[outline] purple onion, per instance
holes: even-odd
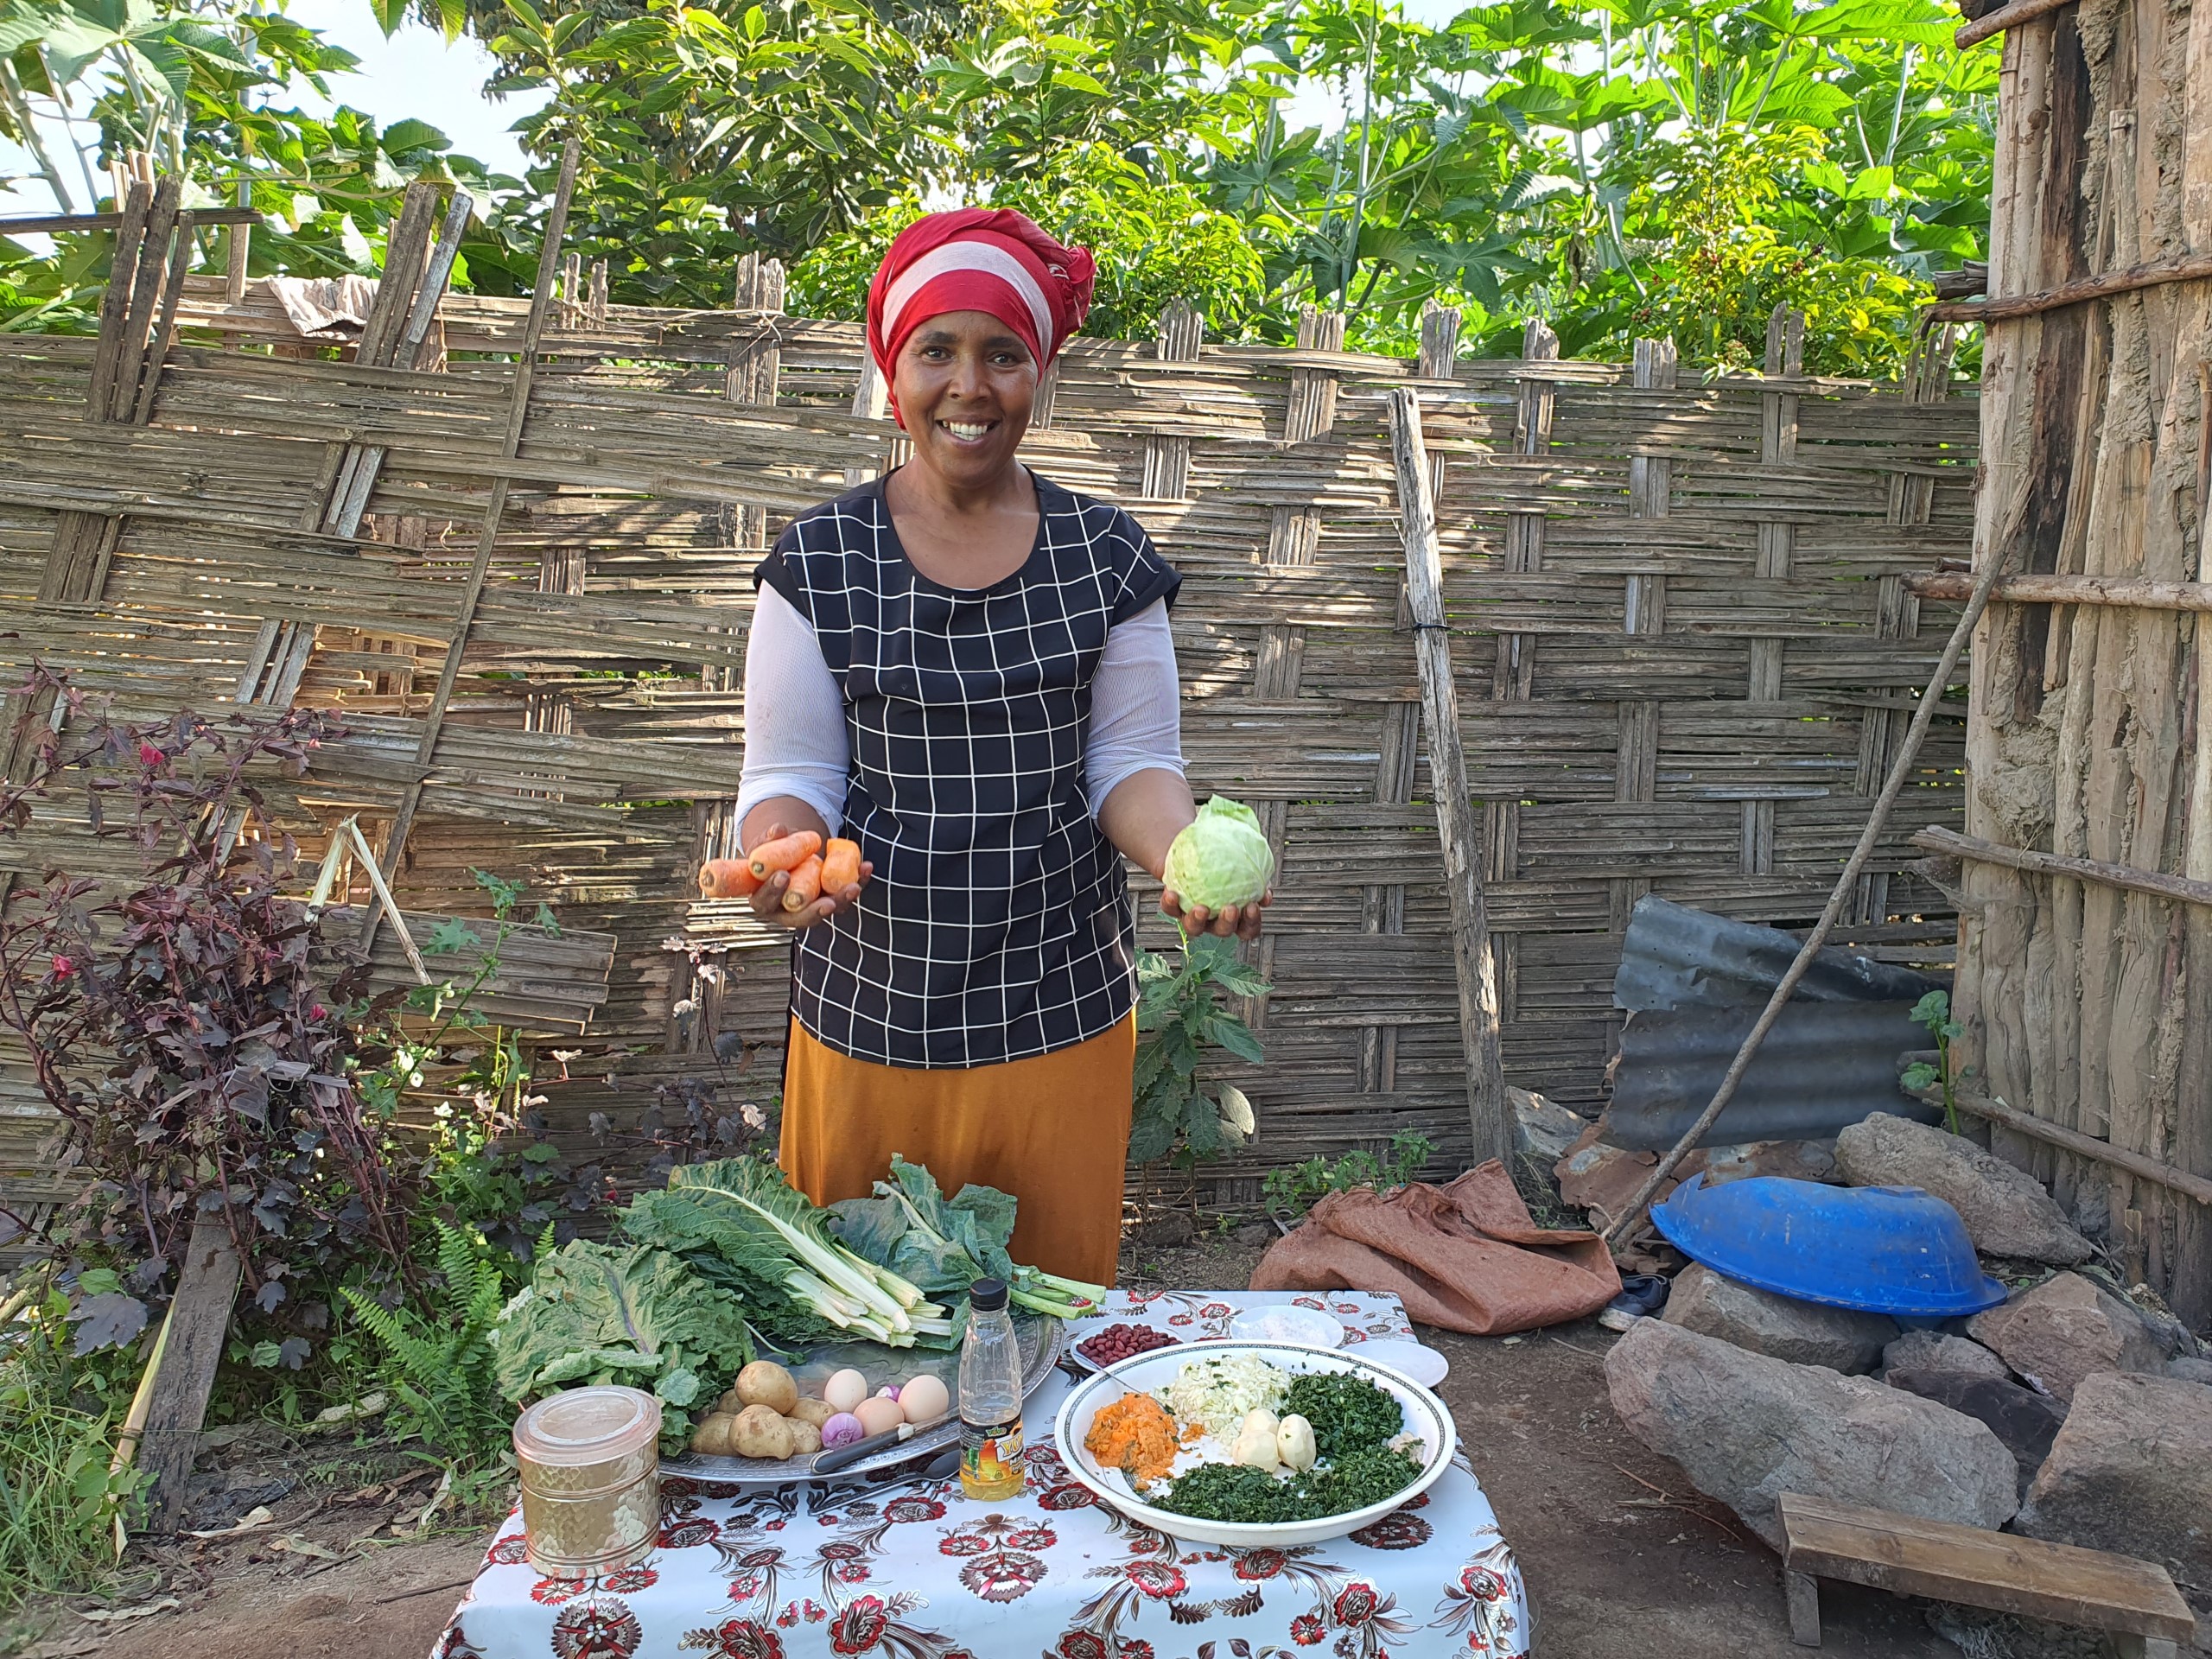
[[[900,1396],[899,1386],[893,1384],[887,1384],[878,1390],[878,1397],[898,1401]]]
[[[830,1417],[822,1427],[822,1441],[825,1449],[833,1449],[866,1439],[866,1428],[858,1417],[850,1413],[839,1413]]]

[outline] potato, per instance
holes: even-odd
[[[737,1378],[736,1391],[745,1406],[766,1405],[779,1416],[790,1414],[798,1398],[797,1384],[787,1370],[770,1361],[755,1361],[744,1367]]]
[[[690,1444],[692,1452],[707,1456],[727,1456],[732,1454],[731,1433],[735,1421],[734,1415],[717,1411],[709,1414],[696,1429]]]
[[[784,1414],[787,1418],[807,1423],[818,1430],[836,1412],[826,1400],[805,1397],[800,1397],[791,1409]]]
[[[794,1416],[785,1419],[792,1443],[791,1456],[810,1456],[822,1449],[822,1437],[819,1427],[800,1417]]]
[[[734,1416],[740,1413],[748,1402],[741,1398],[737,1389],[734,1385],[721,1396],[711,1408],[715,1413],[725,1414]]]
[[[791,1426],[786,1419],[765,1404],[748,1405],[734,1421],[730,1439],[735,1456],[778,1460],[792,1456]]]

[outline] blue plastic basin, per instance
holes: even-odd
[[[1955,1209],[1916,1187],[1848,1188],[1776,1177],[1750,1178],[1707,1188],[1700,1173],[1681,1184],[1651,1215],[1661,1233],[1686,1255],[1729,1278],[1770,1292],[1824,1305],[1904,1317],[1940,1318],[1970,1315],[2004,1302],[2008,1292],[1981,1271],[1974,1247]]]

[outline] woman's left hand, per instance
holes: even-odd
[[[1205,933],[1222,938],[1234,937],[1248,941],[1256,940],[1262,933],[1264,909],[1273,902],[1271,887],[1256,903],[1242,906],[1226,906],[1214,912],[1201,905],[1185,906],[1180,894],[1171,889],[1163,890],[1160,906],[1163,913],[1178,922],[1190,936]]]

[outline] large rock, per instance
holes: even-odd
[[[2191,1356],[2170,1358],[2166,1365],[2166,1375],[2173,1378],[2212,1387],[2212,1359]]]
[[[1777,1495],[1789,1491],[1982,1528],[1999,1527],[2017,1508],[2015,1460],[1986,1425],[1936,1403],[1864,1377],[1845,1376],[1822,1367],[1792,1365],[1657,1319],[1638,1321],[1606,1357],[1606,1376],[1614,1408],[1643,1444],[1678,1463],[1698,1490],[1726,1503],[1769,1543],[1780,1548]]]
[[[2106,1372],[2086,1378],[2077,1389],[2070,1412],[2029,1492],[2016,1529],[2033,1536],[2132,1555],[2160,1563],[2183,1583],[2212,1584],[2212,1388],[2177,1379]]]
[[[1853,1186],[1916,1186],[1944,1200],[1958,1211],[1976,1249],[1983,1254],[2069,1267],[2094,1256],[2095,1248],[2070,1225],[2056,1203],[2035,1179],[1962,1137],[1893,1115],[1878,1113],[1840,1131],[1836,1141],[1838,1167]]]
[[[1675,1279],[1663,1318],[1668,1322],[1790,1363],[1823,1366],[1840,1372],[1854,1373],[1870,1370],[1898,1332],[1894,1320],[1884,1316],[1826,1306],[1765,1292],[1729,1279],[1701,1265],[1693,1264]]]
[[[1558,1162],[1592,1126],[1590,1121],[1535,1092],[1509,1085],[1509,1095],[1515,1112],[1516,1151],[1539,1159],[1547,1167]]]
[[[2012,1380],[2010,1370],[1997,1354],[1973,1341],[1931,1330],[1914,1330],[1904,1333],[1884,1350],[1883,1363],[1885,1370],[1943,1371],[2009,1382]]]
[[[2061,1274],[1998,1307],[1974,1317],[1967,1327],[1973,1338],[1996,1351],[2013,1371],[2062,1402],[2071,1402],[2081,1379],[2101,1371],[2158,1372],[2164,1370],[2165,1356],[2155,1336],[2131,1306],[2076,1274]]]
[[[1986,1424],[2012,1454],[2018,1470],[2018,1488],[2023,1495],[2048,1454],[2067,1414],[2065,1407],[2009,1379],[1947,1370],[1929,1370],[1892,1366],[1886,1371],[1885,1381],[1891,1386],[1933,1401]]]

